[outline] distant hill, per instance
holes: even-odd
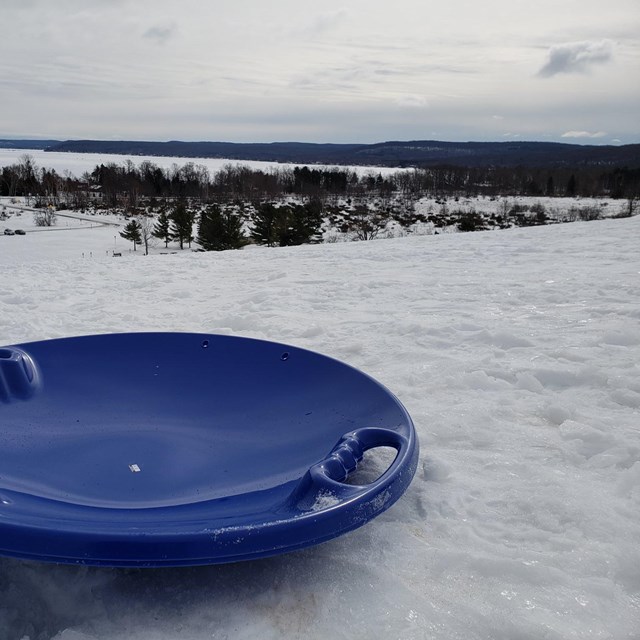
[[[309,164],[350,165],[374,165],[395,167],[449,165],[477,167],[484,166],[576,167],[595,166],[611,167],[616,166],[633,168],[640,167],[640,144],[615,146],[609,145],[583,145],[546,142],[470,142],[414,141],[391,141],[373,144],[326,144],[287,142],[261,143],[197,142],[170,141],[166,142],[77,140],[71,141],[32,141],[0,140],[0,147],[44,149],[48,151],[121,154],[126,155],[172,156],[191,158],[217,158]],[[31,145],[19,147],[22,143]]]
[[[62,143],[58,140],[12,140],[0,139],[0,149],[25,149],[42,150],[54,145]]]

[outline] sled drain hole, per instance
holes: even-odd
[[[356,470],[348,476],[344,483],[350,485],[365,485],[373,483],[384,474],[393,463],[398,453],[395,448],[387,446],[382,446],[370,449],[364,452],[363,459],[358,465]]]

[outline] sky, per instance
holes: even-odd
[[[290,141],[356,143],[421,139],[461,141],[539,140],[589,144],[640,143],[640,3],[636,0],[537,0],[450,0],[446,2],[426,0],[327,0],[321,3],[307,0],[180,0],[0,0],[3,29],[0,39],[0,137],[15,138],[177,140],[208,140],[242,142]]]

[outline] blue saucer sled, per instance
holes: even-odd
[[[253,339],[188,333],[132,333],[75,337],[0,347],[0,555],[51,562],[110,566],[153,567],[226,563],[275,555],[315,545],[361,526],[391,506],[409,486],[417,466],[418,444],[411,418],[397,399],[384,387],[365,374],[338,361],[300,348]],[[354,484],[354,473],[367,450],[390,446],[396,453],[392,463],[381,476],[368,484]]]

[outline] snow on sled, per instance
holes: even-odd
[[[187,333],[127,333],[47,340],[0,348],[0,555],[56,562],[114,566],[170,566],[225,563],[278,554],[320,543],[359,527],[392,505],[409,486],[417,466],[418,444],[411,419],[397,399],[375,380],[342,362],[302,349],[254,339]],[[367,450],[386,446],[395,449],[393,461],[380,478],[359,486],[348,481]]]

